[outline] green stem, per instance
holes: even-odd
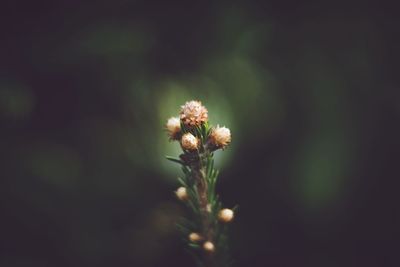
[[[205,239],[209,241],[214,242],[214,232],[212,228],[212,224],[210,215],[208,197],[208,186],[206,176],[206,168],[202,166],[201,161],[199,156],[199,161],[195,163],[191,166],[193,177],[196,182],[196,184],[198,191],[199,203],[200,209],[201,215],[200,213],[202,224],[202,234]],[[215,266],[215,262],[213,257],[213,253],[205,252],[205,267],[210,267]]]

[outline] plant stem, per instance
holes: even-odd
[[[211,226],[210,214],[208,198],[208,186],[206,176],[206,169],[202,166],[200,156],[198,161],[191,165],[192,173],[194,179],[196,184],[199,198],[199,202],[202,220],[202,234],[205,239],[212,241],[213,239],[213,230]],[[210,267],[215,266],[213,257],[213,253],[209,253],[205,252],[205,258],[206,262],[204,267]]]

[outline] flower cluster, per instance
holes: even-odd
[[[226,224],[231,222],[234,217],[234,209],[223,208],[222,204],[219,200],[219,196],[215,192],[218,173],[214,168],[214,161],[213,156],[215,151],[219,149],[224,149],[231,143],[231,133],[228,128],[219,126],[213,127],[208,122],[208,110],[203,106],[201,102],[192,100],[187,102],[182,106],[178,117],[171,117],[167,122],[165,127],[170,139],[179,142],[183,152],[178,158],[170,157],[166,158],[180,164],[184,173],[184,177],[178,179],[181,185],[175,192],[177,198],[186,204],[192,210],[194,217],[192,222],[186,225],[180,226],[191,248],[197,249],[199,258],[209,261],[212,259],[214,265],[217,266],[223,265],[218,257],[226,259],[226,257],[221,256],[226,250],[226,227],[222,227],[221,224]]]
[[[170,140],[175,140],[180,141],[181,145],[184,150],[193,151],[199,149],[201,136],[199,136],[195,130],[203,127],[209,128],[209,133],[207,141],[205,145],[212,150],[215,150],[220,148],[224,149],[231,141],[231,134],[228,128],[219,126],[210,128],[208,125],[208,110],[204,107],[200,101],[191,100],[181,106],[180,117],[171,117],[167,122],[165,127],[169,136]],[[184,132],[182,128],[187,129]]]

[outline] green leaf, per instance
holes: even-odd
[[[178,180],[181,185],[185,187],[188,187],[186,182],[180,177],[178,177]]]
[[[188,167],[186,166],[182,166],[182,171],[183,171],[185,175],[190,175],[190,171]]]
[[[234,210],[235,214],[238,210],[239,208],[239,205],[235,205],[232,209],[233,212]]]
[[[185,163],[178,158],[170,156],[165,156],[166,158],[167,159],[171,161],[179,164],[184,165]]]
[[[199,249],[200,247],[198,244],[190,243],[188,245],[193,248],[195,249]]]
[[[212,157],[210,156],[208,156],[207,159],[207,177],[209,180],[212,176],[214,161]]]
[[[190,131],[188,129],[187,126],[183,123],[181,122],[181,129],[182,133],[186,133]]]
[[[190,229],[181,223],[176,223],[176,228],[181,232],[186,235],[187,234],[191,232]]]

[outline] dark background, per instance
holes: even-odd
[[[229,126],[233,133],[233,143],[226,151],[218,153],[217,164],[221,169],[219,191],[228,208],[239,203],[239,211],[230,231],[232,253],[237,266],[399,266],[399,182],[400,93],[398,83],[399,18],[397,6],[365,2],[242,1],[202,1],[196,2],[105,0],[97,1],[2,1],[0,9],[0,116],[1,120],[0,141],[1,172],[0,189],[0,266],[193,266],[192,258],[185,254],[174,224],[184,210],[173,194],[179,169],[163,158],[165,154],[178,155],[178,145],[168,142],[163,127],[164,120],[176,114],[185,100],[200,99],[209,108],[211,123]]]

